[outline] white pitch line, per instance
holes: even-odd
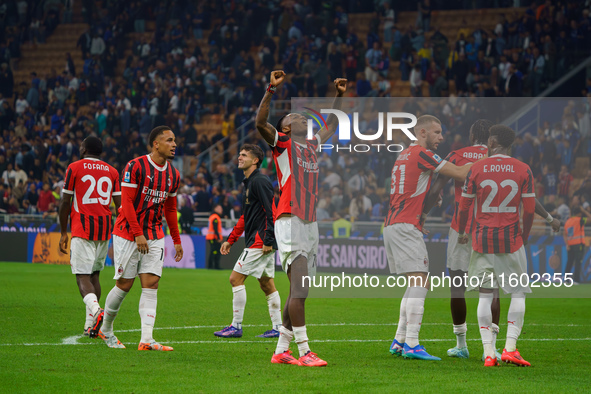
[[[78,339],[82,338],[82,335],[75,335],[62,339],[62,343],[31,343],[9,344],[0,344],[0,346],[48,346],[71,345],[93,345],[97,343],[79,343]],[[348,323],[343,322],[339,323],[327,323],[307,324],[307,326],[328,327],[341,326],[339,327],[350,326],[387,326],[396,327],[397,323]],[[171,327],[155,327],[156,330],[171,330],[194,329],[206,329],[219,328],[224,325],[204,325]],[[232,341],[222,339],[210,341],[191,341],[169,342],[167,343],[191,343],[195,344],[202,343],[221,343],[220,341],[224,341],[223,343],[267,343],[263,340],[259,341]],[[572,327],[587,327],[590,325],[570,324],[555,324],[531,323],[526,326]],[[567,339],[569,338],[547,339],[528,339],[524,338],[519,340],[530,341],[582,341],[591,340],[588,338],[577,338]],[[317,340],[312,342],[380,342],[389,340]],[[126,330],[117,330],[118,333],[140,332],[142,329],[128,329]],[[425,342],[431,342],[448,341],[448,339],[424,339]],[[424,323],[421,325],[432,325],[436,326],[443,325],[450,325],[450,323]],[[243,327],[267,327],[267,324],[258,324],[256,325],[243,325]],[[475,323],[469,323],[469,325],[478,325]],[[470,340],[481,340],[479,339],[467,339]]]
[[[398,323],[347,323],[344,322],[340,323],[330,323],[306,324],[306,326],[322,327],[345,326],[387,326],[396,327]],[[154,330],[169,330],[192,329],[203,329],[220,328],[224,326],[224,324],[217,325],[200,325],[192,326],[170,327],[155,327]],[[555,324],[533,323],[528,323],[527,326],[537,326],[560,327],[589,327],[591,325],[569,324]],[[440,326],[450,326],[453,324],[451,323],[422,323],[423,326],[427,325]],[[243,324],[242,327],[267,327],[268,324],[247,325]],[[125,330],[115,330],[118,332],[138,332],[142,329],[127,329]],[[477,323],[468,323],[468,325],[477,326]],[[506,325],[505,323],[501,323],[500,326]]]
[[[219,338],[221,339],[217,340],[185,341],[162,341],[168,344],[250,344],[255,343],[268,345],[276,343],[275,341],[259,340],[232,340]],[[386,343],[391,342],[391,339],[325,339],[323,340],[310,340],[310,342],[317,343],[364,343],[381,342]],[[88,345],[103,345],[98,341],[91,343],[31,343],[9,344],[0,344],[0,346],[59,346]],[[591,341],[591,338],[520,338],[519,341],[545,342],[558,341]],[[421,342],[453,342],[453,339],[421,339]],[[471,338],[466,341],[481,341],[481,339],[475,338]],[[138,342],[124,342],[124,344],[133,345]]]
[[[78,339],[82,338],[83,335],[74,335],[76,336],[71,336],[63,339],[62,342],[63,345],[70,345],[77,344]]]

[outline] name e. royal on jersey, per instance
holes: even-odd
[[[515,172],[512,164],[499,164],[497,165],[493,164],[491,165],[484,165],[484,171],[485,173],[490,172]]]

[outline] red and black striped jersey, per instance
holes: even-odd
[[[116,169],[103,161],[93,158],[84,158],[69,165],[66,171],[65,181],[62,192],[73,195],[73,209],[70,214],[71,220],[71,231],[73,237],[78,237],[93,241],[105,241],[111,239],[112,225],[110,205],[112,196],[121,195],[119,180],[119,175]]]
[[[162,166],[157,165],[147,154],[132,160],[127,164],[123,174],[121,186],[135,189],[135,195],[133,201],[133,207],[137,216],[137,220],[144,236],[149,240],[160,239],[164,237],[164,233],[162,229],[162,219],[165,200],[170,197],[175,198],[180,181],[179,172],[168,161]],[[123,213],[123,205],[127,202],[123,200],[113,234],[129,240],[134,241],[135,237],[132,232],[128,221]]]
[[[285,214],[290,214],[298,217],[303,220],[312,222],[316,221],[316,208],[318,196],[318,177],[319,169],[316,152],[319,146],[319,135],[311,140],[306,140],[306,145],[294,141],[286,134],[277,131],[275,143],[273,147],[273,156],[277,170],[277,175],[280,188],[280,197],[277,208],[276,217]]]
[[[462,166],[474,162],[487,156],[488,150],[487,145],[475,145],[467,147],[451,152],[446,158],[446,160],[457,166]],[[457,232],[459,229],[458,217],[459,213],[459,206],[461,198],[462,189],[464,185],[464,182],[454,181],[454,210],[451,224],[451,228]],[[466,229],[467,228],[470,232],[472,228],[473,211],[469,211],[469,217]]]
[[[463,198],[472,199],[476,198],[475,223],[472,232],[472,244],[475,251],[486,254],[512,253],[518,250],[523,244],[520,226],[520,205],[523,198],[535,198],[534,180],[530,167],[526,164],[514,158],[498,154],[474,163],[467,177],[462,196]]]
[[[385,226],[389,226],[397,223],[406,223],[411,224],[420,229],[420,222],[425,200],[429,190],[433,173],[438,171],[444,166],[446,162],[433,152],[417,144],[413,143],[406,149],[401,152],[394,165],[392,171],[390,198],[390,208],[385,220]]]

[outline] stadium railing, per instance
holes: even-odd
[[[198,163],[198,168],[202,162],[206,163],[209,172],[212,172],[212,163],[220,157],[224,155],[224,143],[230,140],[232,136],[228,135],[222,139],[217,141],[208,148],[196,156]],[[256,130],[251,130],[250,132],[246,132],[251,125],[254,124],[254,119],[250,119],[245,123],[243,124],[237,129],[233,133],[239,136],[238,141],[228,146],[228,150],[232,150],[243,143],[247,139],[255,135]]]

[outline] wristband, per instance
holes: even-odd
[[[275,86],[270,83],[269,84],[266,91],[272,94],[274,94],[276,92],[277,86]]]
[[[459,237],[462,237],[466,235],[463,231],[462,233],[458,233]]]
[[[552,223],[554,219],[552,215],[550,214],[548,214],[548,215],[545,220],[546,220],[546,222],[550,224]]]

